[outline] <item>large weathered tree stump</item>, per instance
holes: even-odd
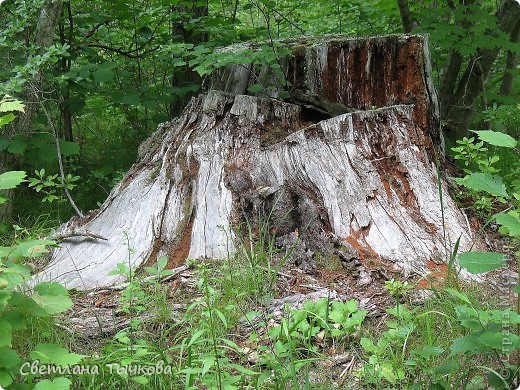
[[[209,91],[192,100],[178,120],[161,125],[155,134],[141,146],[139,159],[101,207],[84,220],[73,219],[59,229],[62,234],[80,229],[107,238],[103,241],[89,236],[67,237],[54,252],[48,266],[37,277],[61,281],[69,287],[86,289],[120,282],[120,276],[106,276],[120,262],[130,262],[135,266],[153,262],[160,256],[167,255],[171,266],[178,265],[188,258],[223,258],[233,246],[236,229],[245,219],[254,222],[259,213],[270,213],[273,230],[282,239],[296,236],[314,251],[343,247],[337,253],[345,261],[353,260],[368,264],[379,261],[391,262],[405,273],[426,273],[428,260],[444,258],[446,247],[459,238],[461,251],[471,245],[471,233],[464,217],[444,190],[443,202],[446,231],[443,227],[436,169],[433,160],[435,147],[440,141],[435,93],[432,87],[425,38],[418,36],[391,36],[352,40],[336,38],[305,45],[303,41],[289,43],[295,55],[284,62],[292,85],[290,103],[274,98],[244,95],[253,73],[266,71],[252,65],[226,68],[207,81]]]

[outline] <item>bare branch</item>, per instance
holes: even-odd
[[[62,184],[65,184],[65,176],[62,158],[60,145],[59,143],[58,132],[50,115],[45,106],[41,100],[39,100],[40,105],[47,119],[49,124],[53,130],[56,147],[57,153],[58,162],[60,173],[60,179]],[[67,198],[69,202],[79,217],[84,218],[84,215],[74,202],[66,186],[63,187],[63,188]],[[36,86],[33,86],[33,92],[34,96],[37,96]]]
[[[96,240],[101,240],[108,241],[108,239],[102,236],[92,232],[86,229],[73,229],[64,233],[57,233],[50,236],[49,239],[54,240],[58,242],[62,242],[68,238],[77,237],[87,237]]]
[[[139,54],[132,54],[137,52],[145,46],[143,45],[138,48],[128,51],[123,50],[118,48],[114,48],[106,45],[100,44],[88,44],[85,46],[89,47],[98,48],[116,53],[124,56],[128,58],[133,59],[141,58],[159,49],[161,46],[157,46],[151,49],[144,51]]]

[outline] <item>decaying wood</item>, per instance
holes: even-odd
[[[293,53],[291,57],[281,62],[283,73],[287,78],[288,84],[264,65],[243,64],[226,67],[221,69],[206,80],[206,88],[228,92],[234,95],[248,94],[248,87],[263,80],[267,87],[255,96],[278,98],[284,89],[291,93],[289,99],[320,112],[333,116],[348,112],[405,104],[413,106],[413,119],[418,129],[413,141],[424,149],[434,159],[433,148],[441,144],[438,101],[431,74],[431,65],[427,36],[401,34],[366,38],[324,37],[290,40],[283,42]],[[258,50],[257,46],[241,44],[222,49],[223,52],[246,50]],[[303,114],[314,116],[312,111]]]
[[[434,91],[429,83],[426,44],[422,37],[392,36],[358,40],[336,38],[302,47],[301,54],[288,61],[292,83],[300,93],[292,103],[272,98],[229,93],[234,79],[240,86],[235,92],[243,92],[250,81],[235,77],[221,80],[227,92],[212,90],[193,99],[178,120],[161,125],[157,131],[140,149],[140,158],[98,211],[82,220],[76,218],[63,225],[59,233],[80,227],[108,240],[92,240],[87,237],[70,237],[54,252],[47,268],[37,275],[37,279],[56,280],[78,289],[88,289],[121,283],[122,275],[106,276],[121,262],[135,266],[154,263],[159,256],[168,256],[170,269],[180,265],[188,258],[223,258],[233,251],[239,226],[246,220],[254,223],[260,215],[270,215],[271,231],[281,239],[276,242],[302,242],[294,265],[313,267],[313,255],[321,250],[340,257],[343,263],[362,264],[365,270],[375,266],[396,268],[405,273],[428,273],[428,260],[444,258],[452,243],[460,237],[460,251],[466,250],[472,243],[464,217],[445,191],[443,202],[446,232],[443,228],[435,165],[432,161],[434,140],[438,141],[438,118]],[[338,103],[349,108],[348,112],[326,118],[309,111],[309,106]]]

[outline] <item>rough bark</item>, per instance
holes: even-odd
[[[154,135],[141,146],[139,159],[101,208],[83,220],[74,218],[61,228],[59,234],[79,228],[92,234],[66,238],[54,253],[48,266],[35,278],[57,280],[71,287],[85,289],[119,283],[121,276],[106,276],[121,261],[136,266],[153,263],[159,256],[167,255],[171,267],[180,265],[186,258],[223,258],[233,249],[238,228],[246,220],[255,222],[258,214],[271,214],[271,231],[278,236],[277,243],[282,247],[296,243],[301,251],[293,261],[298,267],[313,262],[313,254],[323,250],[340,258],[348,271],[348,263],[361,263],[369,269],[375,266],[400,268],[404,273],[427,274],[429,264],[443,261],[446,249],[460,237],[460,249],[465,251],[471,244],[471,233],[462,214],[445,192],[444,197],[444,215],[448,222],[443,233],[436,169],[431,160],[432,142],[428,132],[437,121],[433,91],[426,92],[430,75],[425,70],[424,41],[419,37],[392,37],[365,40],[333,39],[311,44],[288,61],[289,73],[304,95],[329,103],[341,103],[352,111],[323,118],[308,103],[292,104],[274,98],[243,95],[252,73],[234,73],[247,67],[231,67],[207,82],[214,87],[219,83],[229,92],[211,90],[193,99],[178,120],[161,125]],[[399,99],[408,100],[408,104],[399,104]],[[389,61],[374,63],[375,58]]]
[[[417,140],[432,158],[435,154],[434,148],[442,143],[439,125],[439,111],[437,95],[431,75],[431,64],[427,36],[413,35],[392,35],[381,37],[373,37],[360,39],[340,37],[336,38],[331,37],[288,41],[283,42],[292,50],[292,58],[282,61],[283,71],[289,82],[290,102],[304,105],[308,116],[322,119],[343,113],[402,104],[412,104],[414,120],[419,129],[416,136],[422,138]],[[278,98],[285,85],[284,80],[276,79],[267,65],[240,64],[222,69],[206,80],[205,88],[225,91],[234,94],[248,94],[248,86],[267,79],[269,83],[264,90],[255,96]],[[255,46],[240,45],[224,49],[224,51],[255,50]]]

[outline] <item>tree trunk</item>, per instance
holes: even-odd
[[[25,106],[25,113],[18,116],[16,120],[8,127],[8,135],[11,136],[15,134],[26,134],[30,131],[40,100],[38,94],[41,89],[41,84],[43,76],[43,70],[41,70],[33,76],[33,79],[25,83],[23,93],[23,98]],[[62,5],[62,1],[54,0],[46,0],[40,13],[35,30],[35,46],[39,48],[39,54],[44,54],[47,49],[51,46],[54,36],[54,32],[58,24]],[[0,156],[0,172],[4,172],[12,169],[13,165],[13,156],[4,151]],[[4,223],[11,215],[12,202],[8,201],[0,209],[0,223]]]
[[[397,0],[401,18],[401,22],[403,29],[403,33],[407,34],[411,32],[413,28],[413,21],[411,16],[409,7],[408,2],[408,0]]]
[[[62,5],[62,1],[50,0],[46,0],[39,17],[35,31],[35,46],[39,48],[39,54],[44,54],[48,48],[52,45],[54,37],[54,33],[57,26],[61,12]],[[41,83],[43,76],[43,70],[41,70],[33,76],[33,79],[27,82],[24,87],[24,92],[25,114],[20,116],[15,122],[13,126],[14,131],[19,134],[23,134],[28,133],[32,125],[33,120],[40,102],[40,96],[37,95],[41,88]]]
[[[182,23],[175,21],[172,26],[172,39],[174,43],[182,36],[182,42],[196,45],[207,41],[208,37],[206,33],[202,33],[202,29],[198,30],[192,27],[187,29],[186,25],[194,20],[200,19],[208,16],[208,5],[196,0],[189,0],[192,2],[185,2],[181,5],[171,6],[172,13],[188,14],[190,18]],[[182,68],[176,68],[172,74],[172,87],[177,88],[188,88],[195,85],[197,86],[201,84],[201,79],[197,72],[193,71],[188,65]],[[188,101],[196,94],[189,92],[170,103],[170,118],[172,119],[180,114]]]
[[[517,52],[509,51],[507,53],[505,68],[503,77],[499,91],[500,94],[504,96],[508,96],[510,95],[513,83],[514,73],[515,73],[518,61],[518,56]],[[518,43],[520,39],[520,21],[519,19],[511,34],[511,43]]]
[[[425,37],[416,36],[392,36],[364,39],[337,39],[289,42],[294,54],[286,63],[293,90],[293,104],[276,98],[243,95],[247,85],[255,80],[254,72],[267,72],[262,67],[240,66],[223,69],[205,84],[214,88],[193,99],[178,119],[160,126],[156,133],[140,147],[139,159],[100,209],[84,219],[74,218],[60,228],[56,236],[64,238],[60,248],[55,250],[48,266],[36,279],[53,279],[80,290],[121,282],[121,276],[106,276],[121,261],[137,266],[154,263],[159,256],[167,256],[171,267],[179,265],[187,258],[223,258],[233,249],[241,223],[258,221],[258,215],[270,215],[271,229],[281,247],[293,244],[306,248],[291,258],[295,265],[312,269],[314,253],[339,256],[343,263],[359,262],[369,269],[375,265],[400,268],[404,273],[426,274],[431,261],[441,261],[460,236],[460,250],[468,249],[472,242],[471,234],[463,216],[446,192],[440,205],[432,139],[438,140],[438,116],[434,91],[431,86]],[[441,206],[447,222],[444,233]]]
[[[484,89],[484,85],[494,62],[500,52],[500,48],[478,49],[478,53],[470,59],[464,72],[460,77],[458,84],[453,84],[458,77],[458,71],[460,70],[460,60],[456,59],[448,59],[448,65],[459,63],[452,71],[457,71],[457,74],[446,74],[444,78],[446,79],[441,86],[442,97],[441,104],[441,118],[446,121],[448,130],[454,139],[467,135],[475,109],[477,100],[480,94]],[[520,3],[515,0],[502,0],[497,13],[497,24],[500,29],[507,34],[511,35],[514,28],[520,20]],[[452,56],[459,56],[453,51]]]

